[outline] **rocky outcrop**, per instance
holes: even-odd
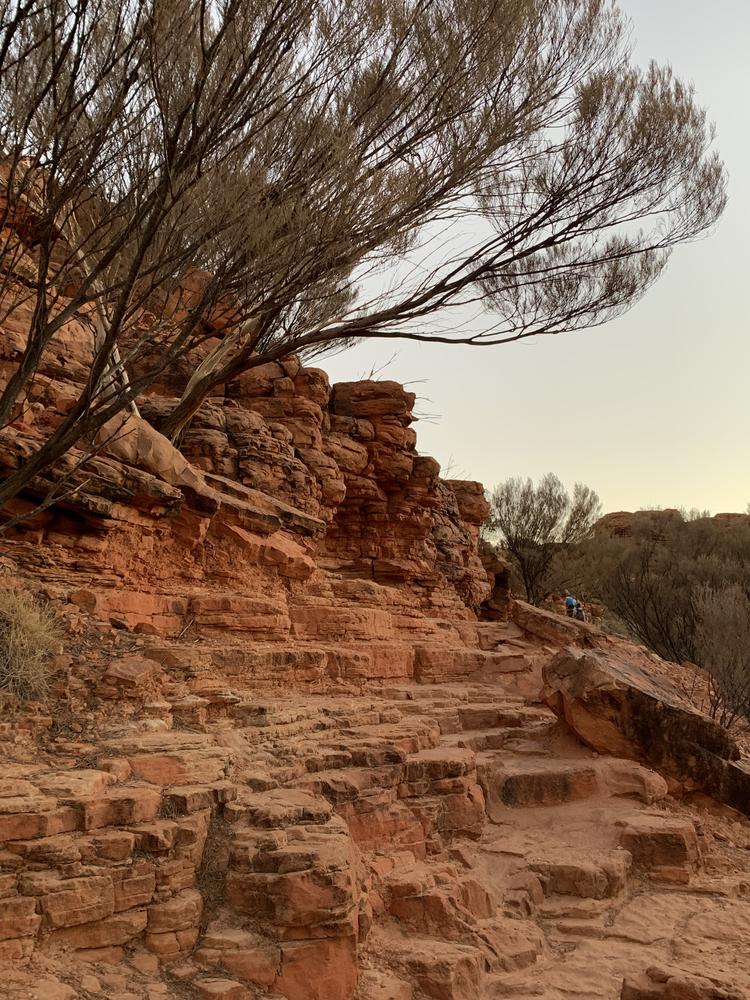
[[[385,676],[414,676],[419,667],[412,640],[453,650],[482,644],[469,623],[491,588],[478,555],[478,530],[486,508],[479,484],[441,482],[436,462],[416,454],[411,411],[413,397],[394,383],[353,383],[331,389],[324,374],[289,360],[251,372],[230,387],[234,395],[203,405],[178,451],[155,428],[168,402],[158,395],[141,401],[142,416],[119,419],[102,433],[106,452],[72,474],[76,491],[6,534],[28,565],[30,542],[42,559],[33,559],[38,580],[45,581],[44,564],[65,571],[46,575],[52,596],[89,610],[102,621],[168,637],[250,631],[253,641],[311,643],[325,674],[366,676],[377,675],[390,660]],[[35,445],[35,429],[15,424],[4,432],[8,440],[0,465],[11,470]],[[12,513],[32,506],[63,468],[73,467],[79,455],[74,452],[13,507]],[[464,673],[479,669],[486,656],[465,660]],[[335,654],[329,643],[347,644]]]
[[[0,961],[12,970],[5,993],[9,1000],[55,996],[56,983],[66,1000],[178,997],[283,998],[290,1000],[489,1000],[500,995],[556,997],[572,992],[604,999],[663,995],[719,997],[729,1000],[748,995],[749,912],[738,855],[750,846],[750,827],[697,817],[668,796],[667,783],[647,767],[562,744],[553,713],[505,692],[498,683],[403,686],[371,693],[261,696],[238,681],[229,688],[202,674],[191,697],[181,693],[178,649],[175,665],[154,671],[142,694],[143,711],[129,719],[102,712],[79,713],[82,734],[60,725],[37,745],[34,761],[21,762],[29,747],[9,727],[0,734],[6,765],[0,788]],[[736,991],[721,986],[729,955],[737,962]],[[116,709],[124,696],[105,698]],[[33,994],[38,979],[48,993]]]
[[[608,513],[599,519],[594,528],[596,534],[617,538],[649,537],[657,540],[687,524],[685,512],[675,509],[643,510],[631,512],[624,511]],[[726,528],[747,527],[750,523],[750,515],[741,513],[720,513],[712,517],[708,515],[699,518],[703,523]]]
[[[487,512],[479,483],[442,483],[436,461],[417,453],[413,409],[415,397],[396,382],[368,380],[331,386],[326,373],[291,357],[252,368],[217,390],[196,415],[176,449],[157,430],[205,354],[218,343],[235,314],[231,301],[221,301],[204,321],[205,340],[156,379],[138,400],[140,417],[117,418],[100,431],[96,442],[82,442],[2,513],[13,516],[32,509],[63,476],[67,487],[57,502],[20,525],[12,537],[46,547],[53,559],[70,564],[68,549],[97,554],[99,572],[117,578],[124,590],[151,592],[157,584],[178,597],[168,580],[170,566],[180,566],[179,582],[202,583],[238,594],[295,591],[288,575],[274,572],[274,555],[262,555],[263,572],[254,571],[260,538],[273,537],[273,550],[299,544],[318,571],[321,588],[327,576],[368,580],[403,592],[404,613],[469,619],[489,593],[488,580],[477,553],[478,527]],[[9,426],[0,430],[0,475],[13,472],[63,420],[86,382],[93,355],[94,325],[91,310],[81,309],[64,322],[45,351]],[[5,259],[4,318],[0,327],[0,389],[7,383],[22,358],[33,313],[37,249],[28,237],[25,218],[18,219],[17,252]],[[135,377],[148,367],[146,331],[154,316],[144,307],[124,333],[123,350],[139,342],[127,365]],[[194,271],[170,292],[176,311],[186,310],[210,276]],[[99,454],[80,470],[77,465],[88,447],[99,448]],[[71,303],[61,288],[55,310]],[[231,557],[227,539],[247,556]],[[159,571],[149,560],[159,551]]]
[[[597,534],[604,536],[628,538],[638,535],[645,535],[655,538],[662,538],[666,532],[679,526],[684,520],[682,513],[676,509],[665,509],[663,510],[646,510],[631,512],[624,511],[607,513],[597,521],[594,529]]]
[[[643,760],[683,782],[687,788],[704,790],[719,801],[750,815],[750,765],[739,760],[740,754],[736,744],[724,728],[699,712],[669,679],[613,655],[594,650],[584,652],[570,648],[561,651],[544,669],[544,700],[571,728],[582,741],[599,752]]]

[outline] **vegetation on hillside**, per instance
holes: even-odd
[[[525,589],[525,597],[537,603],[567,588],[581,598],[603,606],[606,626],[625,632],[665,659],[676,663],[691,662],[705,669],[709,675],[711,713],[727,726],[742,716],[750,721],[750,517],[712,518],[702,511],[646,511],[629,518],[625,531],[616,535],[605,519],[592,529],[591,517],[577,517],[578,533],[572,533],[564,514],[571,518],[576,509],[575,498],[597,498],[594,492],[578,486],[571,502],[555,477],[547,477],[536,490],[530,482],[510,481],[494,491],[488,529],[497,529],[499,543],[505,548]],[[498,521],[497,510],[505,513],[505,521]]]

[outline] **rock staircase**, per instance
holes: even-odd
[[[550,711],[495,683],[373,685],[357,693],[262,693],[251,676],[209,669],[204,654],[193,665],[176,646],[161,701],[151,702],[141,722],[89,744],[84,737],[60,737],[47,767],[17,765],[0,789],[0,890],[0,958],[59,956],[59,949],[91,964],[105,998],[159,1000],[165,996],[246,1000],[287,996],[297,1000],[349,1000],[412,1000],[488,1000],[495,997],[600,1000],[674,998],[732,1000],[750,987],[750,902],[731,845],[714,839],[691,811],[668,800],[666,781],[637,763],[592,755],[563,730]],[[106,962],[125,964],[128,989],[106,988]],[[707,983],[706,972],[736,967],[736,982]],[[75,984],[64,1000],[90,1000]],[[38,870],[33,879],[18,873],[31,864]]]

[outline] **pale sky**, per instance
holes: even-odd
[[[717,146],[729,171],[729,203],[717,230],[704,241],[675,249],[666,275],[626,316],[599,328],[497,347],[475,348],[374,341],[318,362],[334,381],[360,378],[398,353],[380,376],[407,383],[418,395],[417,412],[431,416],[416,423],[419,453],[433,455],[452,477],[478,479],[488,487],[511,476],[538,477],[552,470],[569,486],[580,480],[598,491],[605,511],[658,506],[696,507],[716,512],[745,510],[750,498],[750,391],[750,344],[747,297],[750,211],[750,0],[619,0],[634,24],[637,62],[670,62],[679,76],[694,83],[699,103],[707,107],[717,129]]]

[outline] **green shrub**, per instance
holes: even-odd
[[[23,699],[43,698],[47,691],[51,669],[51,658],[59,640],[59,628],[50,610],[27,594],[12,590],[0,590],[0,690]]]

